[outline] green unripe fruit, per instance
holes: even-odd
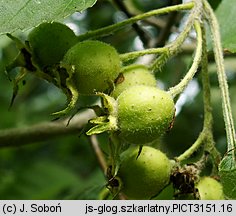
[[[109,88],[109,83],[113,83],[119,74],[121,65],[120,59],[116,49],[108,44],[98,41],[93,41],[88,40],[83,42],[78,43],[69,50],[68,51],[65,56],[62,64],[67,65],[73,66],[74,70],[76,86],[80,94],[92,94],[96,91],[102,92]]]
[[[143,65],[131,65],[133,66],[126,67],[122,72],[120,76],[120,79],[117,80],[114,91],[110,94],[115,98],[117,98],[123,91],[132,86],[139,85],[156,86],[156,80],[154,76],[148,69],[148,68]]]
[[[168,184],[170,176],[171,170],[171,165],[170,161],[164,153],[157,149],[147,146],[143,146],[142,151],[138,157],[139,150],[139,146],[130,147],[130,148],[121,154],[121,162],[118,174],[121,180],[122,184],[122,192],[130,199],[149,199],[157,194]]]
[[[173,100],[170,94],[162,90],[155,87],[141,85],[131,87],[121,93],[117,99],[118,103],[118,125],[120,132],[121,137],[123,137],[127,142],[135,144],[143,144],[154,141],[162,135],[169,130],[172,124],[175,113],[175,108]]]
[[[42,71],[46,67],[51,66],[60,62],[63,58],[68,49],[75,45],[77,41],[77,37],[71,29],[65,25],[61,23],[55,22],[47,22],[41,24],[32,30],[29,34],[28,39],[30,48],[32,52],[32,60],[34,64],[36,64]]]
[[[224,198],[223,188],[220,182],[219,182],[213,178],[209,177],[204,177],[200,179],[200,180],[196,186],[196,187],[198,190],[200,197],[201,200],[223,200]]]

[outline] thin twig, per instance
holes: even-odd
[[[183,30],[174,41],[166,45],[165,47],[169,49],[169,51],[170,52],[161,54],[155,61],[154,60],[150,66],[149,65],[150,70],[154,71],[159,70],[165,65],[169,58],[181,52],[181,47],[185,40],[188,36],[190,31],[192,28],[194,24],[195,20],[201,16],[202,3],[198,0],[194,0],[194,6],[189,15],[184,28]]]
[[[181,53],[180,51],[179,56],[192,55],[195,50],[195,46],[193,42],[192,44],[183,44],[181,48]],[[224,58],[235,57],[236,57],[236,53],[233,53],[226,49],[224,51],[223,49],[223,54]],[[210,50],[207,52],[208,62],[215,62],[214,53],[214,52]]]
[[[233,160],[235,161],[236,134],[235,131],[234,124],[231,107],[229,93],[227,79],[224,64],[223,52],[221,42],[220,32],[218,22],[215,16],[214,12],[209,4],[206,0],[203,0],[205,12],[206,17],[211,31],[211,35],[213,43],[213,47],[215,58],[216,64],[219,83],[220,88],[222,97],[222,103],[223,113],[225,124],[226,133],[227,139],[227,149]]]
[[[181,4],[154,10],[135,16],[121,22],[95,30],[91,31],[89,31],[77,37],[79,41],[89,39],[96,38],[112,34],[113,32],[117,31],[127,25],[135,23],[140,20],[142,20],[152,16],[165,14],[168,13],[175,11],[188,10],[192,9],[194,5],[191,1],[190,3]]]
[[[205,145],[205,150],[209,152],[213,159],[213,172],[217,174],[218,166],[221,157],[215,146],[215,142],[213,136],[213,129],[212,131],[213,123],[212,107],[211,102],[211,88],[209,79],[208,68],[208,57],[207,52],[206,33],[205,28],[203,24],[201,26],[202,29],[203,43],[202,59],[201,66],[202,81],[203,95],[204,111],[204,115],[203,132],[204,132],[206,136]]]
[[[168,52],[168,49],[164,47],[162,48],[151,48],[138,51],[135,51],[122,54],[119,55],[122,62],[126,62],[136,58],[140,57],[144,55],[155,54],[159,54],[163,53]]]
[[[142,42],[144,46],[145,47],[149,47],[149,43],[151,39],[149,35],[147,33],[138,23],[134,23],[133,25],[132,23],[132,26],[135,31],[139,37]],[[124,0],[113,0],[119,9],[124,12],[127,17],[128,18],[134,17],[132,15],[127,8],[123,1]]]
[[[205,133],[201,132],[197,139],[196,140],[193,144],[193,145],[180,155],[175,159],[180,162],[181,161],[183,161],[187,159],[202,145],[205,140]]]
[[[196,140],[192,146],[183,153],[177,158],[178,161],[182,161],[190,157],[201,145],[205,144],[205,150],[210,153],[213,159],[214,163],[213,172],[216,172],[217,170],[218,165],[220,161],[220,155],[216,148],[215,147],[215,143],[213,138],[212,127],[213,121],[212,110],[211,101],[210,88],[210,84],[208,74],[208,66],[207,49],[205,31],[205,30],[202,24],[201,27],[202,31],[202,56],[201,65],[202,81],[203,91],[204,113],[204,119],[203,128],[201,132]]]
[[[95,117],[94,111],[88,110],[82,113],[77,115],[71,120],[69,125],[67,127],[68,119],[55,121],[51,122],[46,122],[20,128],[15,128],[0,130],[0,147],[18,147],[24,145],[45,141],[52,138],[73,134],[78,134],[88,122],[89,119]]]
[[[100,148],[99,143],[97,139],[97,136],[95,135],[91,135],[90,137],[90,141],[93,149],[95,153],[99,164],[104,174],[106,173],[107,169],[107,164],[103,153],[101,149]]]
[[[165,23],[165,26],[162,28],[160,33],[158,37],[156,42],[155,43],[155,47],[160,47],[164,46],[171,32],[171,30],[173,26],[176,22],[176,20],[178,13],[179,12],[175,11],[169,14]],[[172,3],[172,5],[176,5],[182,2],[179,1],[181,0],[173,0]]]

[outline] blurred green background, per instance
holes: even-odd
[[[24,143],[16,143],[17,147],[0,147],[0,199],[98,199],[100,192],[104,189],[106,181],[97,161],[96,156],[89,140],[85,135],[74,134],[60,137],[41,142],[24,145]],[[33,76],[28,75],[21,87],[12,109],[8,110],[12,92],[12,84],[7,77],[4,71],[5,65],[12,61],[18,52],[14,43],[5,36],[0,36],[0,130],[11,128],[19,128],[32,125],[46,121],[51,121],[50,113],[60,110],[65,106],[66,99],[60,90],[48,83]],[[203,118],[203,107],[200,75],[198,73],[177,102],[177,114],[173,130],[161,140],[161,148],[172,158],[180,154],[194,142],[202,128]],[[105,26],[126,19],[125,13],[113,5],[110,1],[100,0],[91,8],[81,13],[74,14],[63,21],[78,34]],[[226,142],[220,95],[214,62],[210,62],[210,74],[213,112],[214,116],[214,136],[217,148],[223,155],[226,150]],[[191,62],[191,54],[177,56],[171,59],[161,71],[156,73],[157,82],[162,88],[166,89],[178,83],[188,69]],[[136,50],[142,48],[142,42],[133,28],[128,27],[102,39],[111,44],[121,53]],[[148,11],[152,9],[166,6],[182,1],[155,1],[155,5],[152,0],[126,0],[126,7],[134,13]],[[236,120],[236,99],[235,95],[236,89],[236,68],[235,57],[229,58],[225,60],[230,89],[233,114]],[[160,25],[155,26],[143,21],[140,25],[152,38],[158,38],[163,31]],[[99,142],[105,154],[109,140],[106,134],[98,135]],[[84,97],[77,106],[81,107],[94,103],[94,98]],[[182,15],[178,15],[173,25],[177,27],[181,24]],[[168,15],[156,20],[161,23],[168,21]],[[166,37],[166,41],[175,34],[170,32]],[[27,32],[19,36],[23,39],[27,37]],[[219,1],[213,1],[215,9]],[[17,73],[17,69],[11,73]],[[148,61],[142,58],[143,62]]]

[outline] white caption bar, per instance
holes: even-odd
[[[140,200],[136,201],[128,200],[77,200],[79,201],[74,200],[70,201],[66,200],[26,200],[22,201],[12,200],[13,201],[7,200],[8,201],[0,200],[0,215],[33,216],[45,215],[46,216],[80,216],[84,215],[88,216],[103,215],[116,215],[120,216],[135,215],[143,215],[148,216],[157,215],[178,216],[182,216],[191,214],[191,216],[198,215],[201,213],[211,216],[216,216],[224,214],[224,216],[231,215],[236,215],[236,200],[212,201],[197,201],[183,200],[179,201],[159,200]]]

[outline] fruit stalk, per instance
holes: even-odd
[[[194,141],[193,145],[189,148],[183,153],[176,158],[177,161],[180,162],[181,162],[187,159],[202,145],[205,140],[205,136],[206,137],[204,132],[202,131],[195,142]]]
[[[201,67],[202,83],[203,93],[204,113],[204,117],[203,132],[205,135],[205,150],[208,151],[213,159],[213,170],[212,172],[216,174],[217,172],[219,162],[221,157],[219,152],[218,151],[215,146],[215,141],[214,141],[212,128],[213,122],[212,110],[211,101],[211,88],[208,73],[208,55],[207,51],[206,34],[205,28],[203,24],[201,26],[202,30],[203,40],[203,47],[202,58]]]
[[[155,70],[159,70],[164,66],[171,56],[173,56],[179,53],[181,50],[180,48],[187,37],[194,24],[195,19],[201,16],[202,6],[202,5],[201,1],[197,0],[194,0],[194,6],[190,13],[185,25],[185,27],[183,30],[175,40],[166,46],[167,49],[168,47],[168,52],[164,53],[158,58],[154,61],[150,67],[150,70],[155,71]]]
[[[188,83],[192,80],[194,76],[197,71],[199,65],[201,61],[202,53],[202,33],[201,29],[200,22],[196,20],[194,24],[197,35],[197,47],[194,59],[190,69],[189,70],[183,79],[175,86],[169,89],[169,91],[173,98],[174,98],[182,92],[187,87]]]
[[[132,24],[140,20],[142,20],[155,15],[160,15],[168,13],[175,11],[185,10],[189,10],[193,8],[194,4],[195,3],[191,2],[189,3],[181,4],[167,7],[150,11],[142,14],[137,15],[121,22],[102,28],[93,31],[89,31],[86,33],[78,36],[78,40],[80,41],[84,40],[97,38],[100,37],[111,34],[111,33],[116,31],[125,26],[129,24]]]
[[[162,48],[151,48],[143,50],[131,52],[123,54],[120,54],[120,58],[122,62],[127,62],[133,59],[140,57],[144,55],[151,54],[160,54],[168,52],[168,48],[164,47]]]
[[[214,13],[209,4],[206,0],[203,0],[204,7],[205,13],[211,31],[211,35],[213,42],[214,46],[214,53],[217,69],[219,84],[222,96],[222,102],[223,114],[224,118],[228,145],[227,146],[228,153],[232,156],[233,160],[235,160],[236,135],[234,126],[234,122],[233,120],[229,94],[228,88],[227,79],[224,66],[223,52],[221,44],[221,41],[219,27],[218,22],[216,18]]]

